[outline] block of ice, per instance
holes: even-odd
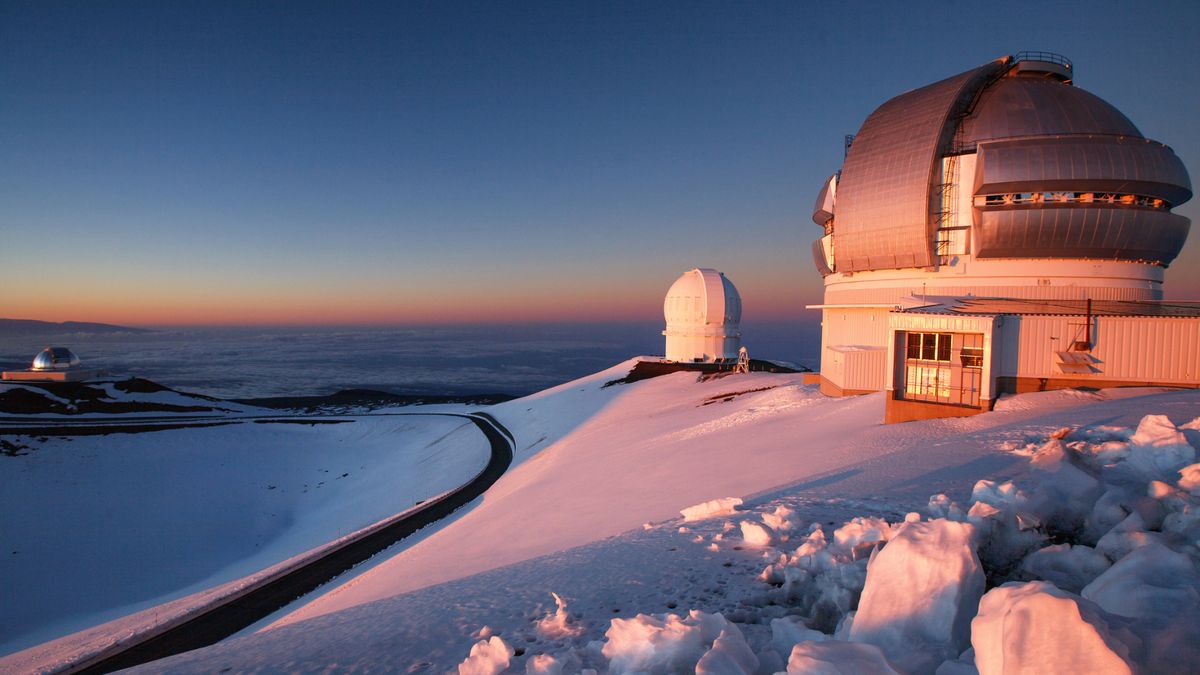
[[[788,661],[787,674],[818,675],[899,675],[899,671],[891,664],[878,647],[870,644],[831,640],[818,642],[805,642],[795,645]]]
[[[1130,658],[1131,646],[1137,646],[1137,638],[1121,627],[1122,620],[1106,613],[1093,602],[1068,593],[1047,582],[1010,582],[989,591],[980,601],[978,614],[971,623],[971,640],[975,653],[975,665],[981,675],[1002,675],[1014,673],[1134,673]]]
[[[868,567],[866,582],[850,632],[850,640],[877,645],[889,659],[908,672],[933,672],[940,663],[956,656],[969,646],[970,624],[986,581],[974,545],[975,528],[971,524],[944,520],[905,524],[873,559]]]

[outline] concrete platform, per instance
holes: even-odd
[[[103,374],[103,371],[94,369],[71,369],[73,370],[50,371],[36,371],[32,370],[12,371],[5,371],[0,374],[0,380],[16,382],[77,382],[95,378]]]

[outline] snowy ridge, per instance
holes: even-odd
[[[752,672],[961,672],[991,672],[996,644],[1005,658],[1022,659],[1008,632],[995,633],[989,618],[1021,606],[1054,613],[1055,640],[1104,645],[1129,669],[1189,660],[1192,638],[1171,640],[1150,620],[1136,648],[1118,612],[1096,598],[1099,588],[1142,588],[1135,574],[1101,578],[1122,567],[1144,569],[1136,556],[1164,559],[1181,582],[1160,591],[1123,594],[1146,599],[1136,612],[1187,615],[1196,607],[1195,556],[1178,538],[1193,536],[1195,467],[1170,475],[1198,440],[1189,426],[1200,410],[1196,391],[1117,390],[1092,393],[1052,392],[1007,398],[996,413],[883,427],[880,395],[828,400],[795,376],[754,374],[701,381],[685,372],[607,389],[601,386],[630,367],[627,362],[607,372],[490,409],[518,438],[518,463],[474,508],[375,567],[261,632],[147,666],[146,671],[197,672],[224,668],[320,671],[328,667],[441,672],[463,666],[462,672]],[[679,511],[711,500],[716,502],[684,522]],[[1156,543],[1173,555],[1142,552]]]
[[[169,414],[176,417],[247,414],[269,414],[273,411],[254,406],[176,391],[146,380],[129,379],[117,381],[95,381],[47,384],[0,382],[0,421],[10,418],[19,418],[35,415],[41,420],[79,420],[104,418],[116,415],[133,419]]]

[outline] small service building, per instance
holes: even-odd
[[[1023,51],[888,100],[869,116],[856,135],[848,138],[844,165],[821,188],[812,216],[824,234],[812,244],[813,259],[825,285],[822,318],[821,389],[831,396],[887,390],[887,421],[966,415],[990,409],[999,394],[1075,386],[1200,385],[1200,303],[1163,303],[1164,272],[1185,243],[1191,221],[1171,210],[1192,198],[1190,177],[1170,147],[1144,137],[1132,122],[1111,105],[1074,85],[1074,65],[1062,55]]]

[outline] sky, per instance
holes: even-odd
[[[151,325],[493,323],[649,320],[661,315],[662,295],[679,274],[695,265],[720,268],[740,289],[748,318],[793,321],[822,295],[808,247],[821,232],[808,217],[821,182],[841,164],[843,140],[885,99],[1019,50],[1049,50],[1074,60],[1077,84],[1117,106],[1149,137],[1169,144],[1194,173],[1200,165],[1200,40],[1200,3],[982,3],[962,2],[728,3],[6,2],[0,12],[0,317]],[[1194,235],[1167,274],[1167,297],[1200,300],[1200,235]],[[1195,199],[1175,211],[1197,221],[1200,210]]]

